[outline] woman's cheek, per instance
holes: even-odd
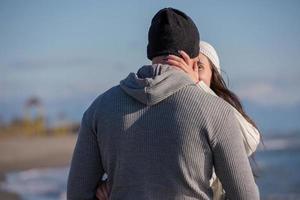
[[[204,73],[201,73],[200,71],[199,76],[199,80],[202,81],[206,82],[207,78]]]
[[[199,73],[199,80],[204,82],[206,85],[210,87],[210,77],[205,75],[204,73]]]

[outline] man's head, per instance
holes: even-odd
[[[186,52],[191,58],[196,58],[199,53],[199,42],[200,38],[198,30],[191,18],[184,13],[178,10],[171,8],[164,8],[157,13],[153,18],[151,24],[148,34],[147,57],[151,60],[156,57],[167,55],[171,55],[169,54],[180,56],[177,50],[182,50]]]

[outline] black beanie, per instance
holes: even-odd
[[[199,44],[200,38],[198,30],[191,18],[184,13],[176,9],[170,8],[164,8],[157,13],[153,18],[149,29],[148,36],[147,56],[151,61],[155,56],[167,55],[171,54],[179,56],[178,50],[182,50],[186,52],[191,58],[195,58],[199,53]]]

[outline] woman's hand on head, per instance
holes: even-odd
[[[98,186],[96,193],[96,197],[100,200],[109,200],[109,189],[107,183],[108,182],[104,182]]]
[[[193,59],[190,58],[188,54],[187,54],[183,51],[179,51],[179,52],[182,57],[183,58],[174,55],[170,55],[166,56],[166,63],[170,65],[174,66],[182,70],[188,74],[192,80],[196,83],[199,81],[199,77],[198,70],[197,60]]]

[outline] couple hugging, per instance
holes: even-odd
[[[148,35],[147,57],[152,61],[152,65],[145,65],[138,69],[136,73],[131,73],[117,85],[98,96],[85,112],[83,116],[68,178],[67,199],[72,200],[90,200],[94,199],[105,200],[217,200],[223,199],[238,200],[254,200],[259,199],[259,191],[254,178],[248,157],[255,151],[260,139],[260,135],[255,124],[246,114],[237,96],[228,89],[222,77],[219,59],[215,49],[208,43],[200,40],[198,29],[190,17],[177,9],[166,8],[159,11],[152,19]],[[107,180],[102,180],[103,174],[107,174]]]

